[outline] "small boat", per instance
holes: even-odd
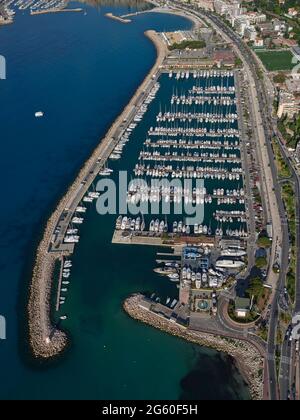
[[[38,118],[42,118],[44,115],[45,114],[41,111],[37,111],[36,113],[35,111],[35,117]]]
[[[171,273],[173,274],[169,274],[168,276],[171,281],[175,282],[179,281],[179,274],[175,273]]]
[[[178,301],[175,299],[174,299],[171,304],[172,305],[170,305],[172,309],[174,308]]]

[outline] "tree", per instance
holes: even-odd
[[[262,296],[264,289],[264,287],[260,278],[259,277],[255,277],[250,280],[248,290],[247,288],[247,292],[250,297],[254,296],[255,300],[257,300]]]
[[[270,248],[271,246],[271,241],[268,237],[264,236],[260,237],[259,237],[257,241],[258,246],[264,248]]]

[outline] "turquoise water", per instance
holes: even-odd
[[[122,25],[104,17],[105,13],[112,10],[116,13],[127,12],[127,8],[122,10],[107,6],[100,9],[86,7],[88,14],[59,14],[30,17],[26,14],[18,14],[14,24],[0,29],[0,52],[7,60],[7,80],[0,83],[1,135],[0,169],[3,181],[0,215],[0,313],[7,318],[7,341],[0,341],[0,363],[1,369],[0,398],[22,398],[45,399],[57,398],[84,399],[168,398],[231,399],[249,398],[248,392],[232,363],[227,356],[192,345],[138,323],[126,316],[122,310],[122,301],[128,294],[138,291],[156,291],[163,296],[174,296],[177,291],[172,284],[153,274],[156,249],[148,248],[114,246],[110,244],[115,217],[109,216],[101,218],[92,207],[81,232],[82,241],[76,249],[70,289],[64,310],[70,315],[65,325],[70,333],[71,347],[61,359],[47,364],[37,364],[30,359],[24,330],[26,294],[35,249],[47,217],[99,140],[128,101],[155,61],[155,48],[143,34],[146,29],[169,30],[189,28],[190,23],[179,17],[156,14],[141,15],[130,25]],[[45,118],[38,120],[33,116],[37,110],[45,111]]]

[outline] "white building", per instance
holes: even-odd
[[[234,25],[233,25],[238,34],[243,37],[245,34],[245,32],[246,28],[250,26],[250,23],[246,16],[242,15],[234,20]]]
[[[257,32],[254,26],[247,26],[245,29],[244,33],[245,34],[243,35],[251,41],[255,41],[257,37]]]
[[[277,114],[278,118],[282,118],[285,114],[286,115],[290,118],[291,118],[300,111],[300,109],[299,102],[297,102],[295,97],[292,93],[284,91],[281,91],[279,97],[279,101],[278,112]]]
[[[267,21],[267,16],[264,14],[260,14],[256,12],[249,12],[246,14],[251,24],[263,23]]]
[[[254,46],[259,48],[264,46],[264,40],[261,38],[256,38],[254,42]]]
[[[214,0],[214,6],[216,13],[220,14],[221,15],[227,15],[228,18],[234,18],[240,15],[241,13],[241,5],[240,1],[236,0],[227,1],[221,0]]]
[[[294,17],[298,15],[298,11],[294,8],[289,8],[288,12],[288,16],[290,17]]]

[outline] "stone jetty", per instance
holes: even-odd
[[[198,331],[194,331],[175,323],[144,308],[141,304],[144,296],[140,294],[135,294],[126,299],[123,306],[128,315],[137,320],[152,326],[160,330],[181,338],[204,347],[208,347],[227,354],[233,357],[236,362],[240,372],[248,385],[253,400],[260,400],[263,398],[263,381],[262,376],[264,362],[263,358],[256,348],[250,342],[210,334]]]

